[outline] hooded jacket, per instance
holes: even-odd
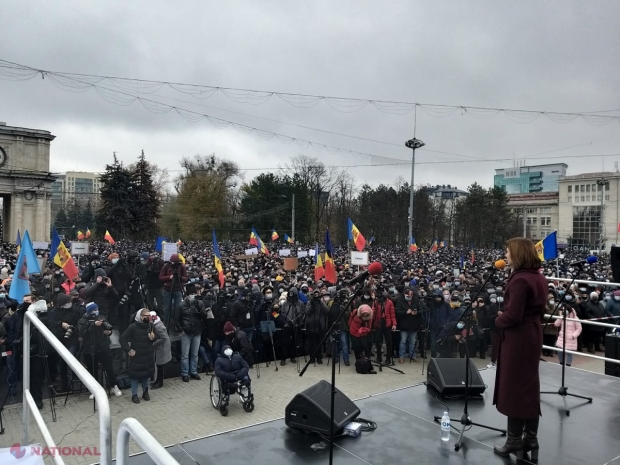
[[[307,304],[304,312],[305,316],[305,320],[306,332],[314,334],[325,331],[326,327],[327,317],[329,313],[329,309],[321,299],[320,297],[316,298],[313,297]]]
[[[107,317],[111,307],[115,305],[118,300],[119,295],[115,287],[113,286],[108,287],[104,281],[97,283],[95,277],[92,282],[85,288],[84,295],[86,301],[94,302],[98,305],[100,314],[101,314]]]
[[[303,318],[304,313],[303,304],[298,298],[298,291],[296,287],[292,287],[289,291],[289,294],[293,293],[294,297],[288,297],[285,303],[281,307],[280,312],[284,319],[285,320],[284,327],[289,327],[298,326]]]
[[[155,312],[151,312],[151,318],[155,318],[152,323],[154,331],[156,335],[156,339],[153,344],[153,348],[155,349],[155,361],[156,365],[164,365],[172,360],[171,351],[171,342],[166,328],[164,324]],[[136,314],[139,315],[140,311]]]
[[[373,318],[372,311],[370,313],[370,318],[366,321],[362,320],[358,314],[359,308],[351,312],[349,320],[349,324],[350,336],[359,338],[363,337],[369,334],[372,328],[372,322]]]
[[[225,345],[222,349],[222,354],[216,359],[214,370],[217,377],[223,381],[232,382],[243,379],[248,376],[249,370],[249,366],[240,354],[235,352],[230,358],[224,355],[224,351],[231,346]]]
[[[175,321],[177,326],[177,330],[191,336],[201,334],[204,327],[206,316],[204,302],[196,298],[191,302],[187,296],[176,310]]]
[[[50,313],[50,329],[55,336],[66,346],[74,345],[79,346],[78,336],[79,338],[78,324],[80,319],[84,313],[84,308],[74,303],[68,309],[56,306]],[[73,327],[72,335],[68,338],[65,337],[67,330],[62,328],[62,323],[66,323]]]
[[[149,339],[149,334],[152,329],[154,333],[154,327],[152,323],[145,323],[140,320],[140,312],[137,312],[134,321],[130,324],[125,332],[121,335],[120,340],[121,348],[127,353],[131,350],[135,350],[135,355],[129,358],[128,374],[131,379],[141,379],[150,377],[155,365],[155,353],[153,349],[154,341]]]

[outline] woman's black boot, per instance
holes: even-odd
[[[539,444],[537,438],[537,434],[539,423],[540,417],[535,418],[526,420],[525,423],[523,439],[525,452],[530,452],[530,461],[533,463],[538,463],[538,456]]]
[[[512,453],[515,453],[516,457],[522,459],[523,457],[524,446],[523,433],[525,424],[525,420],[511,417],[508,417],[507,426],[507,440],[503,447],[494,447],[494,452],[499,455],[504,457],[508,456]]]

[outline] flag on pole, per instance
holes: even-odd
[[[445,246],[445,242],[442,240],[441,242],[440,240],[439,247],[444,248]]]
[[[409,250],[412,252],[416,252],[418,249],[417,245],[414,238],[412,237],[411,236],[410,241]]]
[[[319,251],[319,247],[318,243],[316,244],[314,262],[315,263],[314,274],[314,279],[315,281],[319,281],[324,275],[325,274],[325,270],[323,264]]]
[[[471,251],[471,265],[474,265],[475,259],[475,254],[473,248]]]
[[[437,240],[434,240],[431,248],[429,252],[437,252],[438,248],[438,244]]]
[[[350,219],[348,219],[348,230],[349,240],[353,240],[354,243],[358,251],[363,251],[366,242],[364,237]]]
[[[179,245],[179,247],[183,244],[180,238],[179,238],[177,242],[176,243],[178,247]]]
[[[27,231],[25,231],[23,244],[20,248],[20,250],[9,292],[9,297],[21,303],[23,302],[23,297],[30,293],[30,288],[29,273],[40,273],[40,268],[31,242]]]
[[[369,245],[371,245],[375,240],[374,236],[372,236],[369,241]]]
[[[215,227],[212,233],[213,246],[214,254],[214,265],[218,273],[220,288],[223,289],[225,282],[225,277],[222,265],[220,252],[216,237]]]
[[[249,241],[250,244],[258,247],[259,242],[259,238],[254,228],[252,228]]]
[[[464,268],[464,257],[462,254],[460,257],[460,269],[463,270]]]
[[[335,266],[333,256],[334,258],[334,250],[331,243],[329,232],[329,230],[326,231],[325,247],[326,251],[325,256],[325,262],[324,266],[325,272],[324,271],[326,281],[336,285],[337,278]]]
[[[271,240],[274,241],[276,241],[279,237],[278,233],[277,233],[274,228],[271,235]]]
[[[18,228],[16,240],[17,252],[19,255],[21,248],[21,238],[20,231]]]
[[[68,250],[56,232],[55,228],[53,228],[52,235],[52,240],[49,258],[62,269],[67,277],[72,280],[78,276],[78,270]]]
[[[115,244],[115,242],[111,235],[110,234],[108,230],[107,229],[104,236],[104,240],[111,244]]]
[[[290,244],[294,244],[294,243],[293,239],[286,234],[284,236],[285,243],[286,242]]]
[[[156,251],[158,252],[162,252],[162,248],[163,244],[168,240],[166,238],[162,236],[158,236],[156,242]]]
[[[558,254],[557,243],[557,231],[554,231],[536,244],[536,250],[541,261],[546,261],[551,260],[557,258]]]
[[[77,238],[79,240],[83,240],[85,236],[83,232],[79,230],[78,229]]]
[[[87,227],[86,231],[85,236],[86,239],[90,238],[91,234],[91,233],[88,227]]]

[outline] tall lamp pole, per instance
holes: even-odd
[[[292,197],[292,239],[294,243],[295,241],[295,195],[293,192]]]
[[[415,159],[415,150],[425,146],[425,143],[415,137],[405,142],[405,146],[412,149],[413,154],[412,155],[411,184],[410,182],[410,200],[408,220],[409,226],[409,236],[408,240],[411,240],[413,233],[413,228],[414,188],[414,181]]]
[[[605,232],[604,219],[604,209],[605,189],[607,184],[608,186],[609,180],[601,179],[596,181],[596,182],[599,187],[601,194],[601,199],[599,223],[599,245],[598,243],[599,256],[602,252],[602,250]]]

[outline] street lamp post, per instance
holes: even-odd
[[[410,182],[410,199],[408,223],[409,225],[409,241],[413,236],[413,216],[414,208],[413,204],[414,198],[414,181],[415,159],[415,150],[423,147],[425,143],[415,137],[405,142],[405,146],[412,149],[413,154],[412,155],[411,184]]]
[[[604,179],[600,179],[596,181],[596,182],[599,187],[601,194],[601,198],[599,222],[599,245],[598,243],[599,256],[602,252],[603,240],[605,232],[604,221],[604,208],[605,188],[609,183],[609,181]]]

